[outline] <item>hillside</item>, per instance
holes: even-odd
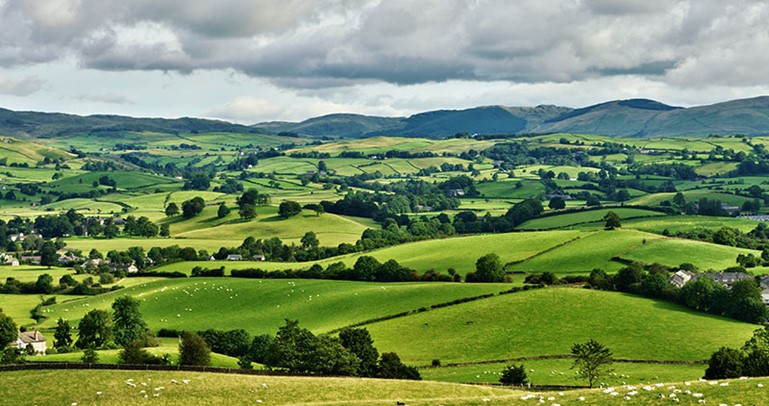
[[[656,101],[644,99],[616,100],[576,109],[554,106],[520,107],[489,106],[458,110],[444,110],[419,113],[406,118],[393,118],[383,121],[381,117],[355,116],[355,125],[351,125],[350,118],[340,121],[340,115],[317,117],[298,123],[268,123],[255,127],[276,131],[291,131],[302,135],[355,137],[383,135],[417,137],[440,138],[463,132],[471,134],[493,134],[552,133],[556,132],[583,133],[611,136],[640,137],[667,136],[695,136],[743,134],[755,136],[769,134],[769,97],[764,96],[754,98],[729,101],[711,105],[686,108],[670,106]]]
[[[101,115],[81,116],[68,114],[35,112],[18,112],[0,108],[0,134],[19,137],[64,137],[81,133],[108,134],[128,131],[141,132],[162,132],[166,133],[185,132],[227,132],[252,133],[256,131],[248,127],[221,121],[185,117],[177,119],[151,118],[140,118],[112,115]]]
[[[671,136],[694,136],[743,134],[752,136],[769,134],[769,96],[735,100],[711,105],[686,108],[676,107],[645,99],[616,100],[576,109],[551,105],[530,107],[486,106],[457,110],[442,110],[422,112],[408,117],[382,117],[351,114],[333,114],[311,118],[300,122],[286,122],[276,121],[260,123],[250,127],[221,121],[185,117],[177,119],[139,118],[111,115],[80,116],[60,113],[22,112],[0,109],[0,134],[19,137],[66,137],[81,134],[118,134],[124,132],[188,133],[207,132],[242,133],[290,133],[311,137],[369,137],[378,135],[433,138],[444,138],[457,133],[480,134],[512,134],[561,132],[634,137]]]

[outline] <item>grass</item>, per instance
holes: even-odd
[[[722,346],[740,347],[758,326],[695,312],[674,304],[621,293],[569,288],[554,288],[528,291],[462,304],[402,318],[367,325],[379,351],[396,351],[405,361],[420,365],[429,365],[432,359],[440,359],[444,364],[490,360],[501,360],[527,356],[558,354],[568,354],[573,343],[594,339],[609,347],[617,358],[655,360],[702,360]]]
[[[117,297],[129,294],[142,300],[141,312],[151,329],[168,328],[197,331],[212,328],[228,330],[242,328],[254,334],[274,334],[285,318],[299,319],[302,326],[317,332],[323,332],[373,318],[385,316],[462,298],[509,289],[509,284],[406,283],[371,283],[312,280],[265,280],[228,278],[188,278],[162,280],[129,287],[119,291],[48,307],[46,313],[49,318],[43,323],[43,327],[52,327],[60,316],[75,323],[87,312],[93,309],[108,309]]]
[[[746,254],[751,253],[756,256],[760,256],[760,251],[744,249],[683,239],[665,238],[652,240],[645,244],[638,247],[627,253],[623,254],[622,258],[650,263],[661,263],[667,265],[676,265],[686,262],[692,263],[700,269],[709,269],[720,270],[736,265],[736,258],[738,254]]]
[[[516,228],[526,230],[549,229],[564,228],[583,223],[596,222],[602,222],[605,215],[611,210],[615,213],[623,220],[640,217],[656,217],[665,216],[663,213],[646,210],[631,208],[609,208],[603,209],[560,214],[531,220],[525,222]]]
[[[321,244],[327,246],[335,246],[341,243],[353,243],[358,240],[365,229],[380,226],[369,219],[356,219],[334,215],[329,213],[318,216],[312,211],[304,211],[296,216],[287,219],[279,218],[277,206],[263,206],[258,208],[258,217],[253,220],[244,222],[239,219],[237,212],[237,207],[233,207],[230,215],[222,219],[216,217],[217,207],[208,207],[199,215],[191,219],[173,223],[170,228],[172,235],[179,238],[204,239],[216,238],[224,240],[243,240],[248,236],[252,236],[257,239],[266,239],[274,237],[298,243],[304,234],[310,231],[315,232]]]
[[[482,403],[484,398],[502,401],[516,401],[524,393],[504,388],[431,382],[345,378],[281,377],[250,375],[234,375],[198,372],[123,371],[115,370],[106,371],[72,370],[64,371],[44,370],[5,372],[0,374],[0,397],[9,404],[84,404],[121,405],[147,402],[174,405],[253,404],[305,404],[328,405],[355,404],[392,405],[399,401],[414,405],[440,404],[451,405],[465,405]],[[46,382],[46,391],[28,383],[32,379]],[[126,385],[127,379],[132,379],[137,388]],[[144,399],[143,389],[148,393],[148,399]]]
[[[491,384],[498,383],[502,371],[509,365],[519,365],[523,364],[533,385],[583,385],[584,381],[575,377],[572,359],[547,359],[485,364],[476,364],[435,368],[428,368],[419,370],[424,380],[431,380],[464,383],[482,383]],[[613,365],[614,373],[601,379],[605,385],[639,384],[648,384],[658,382],[671,382],[685,380],[696,380],[703,376],[706,365],[631,363],[615,362]]]
[[[736,228],[744,232],[748,232],[755,228],[758,222],[753,220],[742,219],[727,217],[695,216],[666,216],[668,217],[650,218],[640,218],[627,220],[623,220],[623,226],[636,229],[643,231],[661,234],[666,229],[672,232],[687,231],[691,231],[699,229],[708,229],[715,230],[724,227]]]
[[[178,271],[189,273],[193,266],[216,267],[223,264],[227,269],[260,268],[267,270],[290,269],[307,269],[315,262],[325,267],[329,264],[340,261],[352,267],[360,256],[373,256],[381,262],[394,259],[402,265],[416,270],[420,273],[432,269],[443,273],[449,268],[453,268],[462,275],[475,270],[475,263],[479,257],[488,253],[497,253],[503,262],[520,261],[531,257],[542,251],[587,234],[577,231],[558,231],[493,234],[458,237],[409,243],[367,252],[334,257],[319,261],[298,263],[282,262],[252,262],[247,261],[219,262],[191,262],[171,264],[157,268],[159,271],[170,272]]]

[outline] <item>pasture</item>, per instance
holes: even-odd
[[[528,220],[516,228],[523,230],[539,230],[565,228],[580,224],[595,222],[600,223],[600,227],[603,227],[603,219],[609,211],[612,211],[620,217],[624,223],[626,219],[651,217],[665,217],[664,213],[641,209],[617,207],[594,210],[589,210],[572,213],[567,213]]]
[[[694,361],[708,359],[711,353],[723,346],[740,347],[758,326],[696,312],[674,304],[613,292],[568,288],[552,288],[526,291],[443,308],[402,318],[375,323],[366,326],[380,351],[397,351],[405,361],[418,365],[429,365],[433,359],[440,359],[443,364],[491,360],[502,360],[528,356],[568,354],[573,343],[594,339],[609,347],[617,358],[651,360],[675,360]],[[683,342],[687,345],[670,345]],[[552,309],[557,302],[557,310]]]
[[[141,311],[149,327],[154,330],[164,328],[196,331],[211,328],[226,330],[242,328],[253,334],[274,334],[286,318],[299,320],[302,326],[317,332],[323,332],[346,326],[354,323],[468,297],[499,292],[510,288],[509,284],[408,283],[376,283],[312,280],[269,280],[226,278],[186,278],[159,280],[129,287],[118,291],[46,307],[44,313],[48,318],[41,326],[52,327],[60,316],[75,323],[87,312],[93,309],[108,309],[116,298],[127,294],[142,300]]]

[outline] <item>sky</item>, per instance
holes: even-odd
[[[485,105],[534,106],[546,103],[577,108],[614,99],[647,98],[678,106],[693,106],[769,94],[769,2],[743,0],[295,0],[0,0],[0,107],[10,109],[88,114],[115,114],[148,117],[204,117],[246,124],[268,121],[297,121],[334,112],[398,117],[435,109],[459,109]]]

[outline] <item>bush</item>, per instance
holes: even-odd
[[[525,385],[529,383],[529,379],[527,375],[526,370],[523,364],[519,366],[511,365],[505,368],[502,372],[499,382],[505,385],[517,386],[521,386]]]

